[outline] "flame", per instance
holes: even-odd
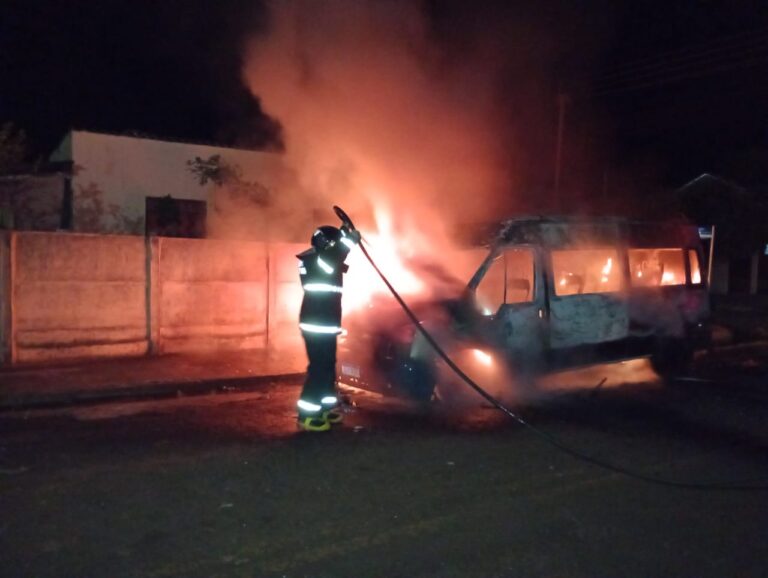
[[[670,285],[675,284],[675,277],[674,273],[670,272],[664,272],[662,275],[661,280],[661,284],[664,285]]]
[[[393,227],[392,216],[387,208],[380,206],[374,209],[374,216],[376,223],[376,231],[361,230],[362,235],[367,243],[365,247],[379,268],[399,293],[405,296],[422,293],[426,290],[425,283],[406,265],[406,260],[415,255],[415,244],[408,239],[396,234]],[[350,267],[344,283],[343,311],[353,311],[372,306],[373,297],[378,294],[388,294],[389,290],[373,270],[361,250],[354,248],[347,261]]]
[[[493,362],[492,356],[488,353],[480,349],[473,349],[472,351],[476,360],[480,363],[486,366],[491,366]]]

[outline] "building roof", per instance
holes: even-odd
[[[76,129],[72,128],[61,139],[59,144],[51,154],[50,159],[54,161],[61,161],[64,157],[71,158],[71,151],[67,154],[69,142],[74,134],[80,134],[141,140],[173,144],[197,146],[202,146],[218,150],[231,150],[245,152],[251,152],[269,155],[281,155],[282,153],[278,151],[260,149],[253,147],[238,147],[211,142],[176,139],[168,137],[162,137],[136,131],[127,131],[122,133],[105,131],[95,131]]]

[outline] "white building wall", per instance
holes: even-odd
[[[75,231],[144,234],[145,197],[149,196],[158,197],[169,195],[177,199],[202,200],[210,202],[215,185],[211,183],[201,186],[186,164],[196,157],[206,159],[217,154],[227,164],[239,167],[243,180],[256,181],[270,189],[277,189],[286,176],[280,154],[211,146],[96,133],[84,131],[71,131],[51,157],[51,161],[73,162],[72,188],[73,194],[73,227]]]

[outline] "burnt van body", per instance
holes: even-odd
[[[695,349],[706,344],[709,333],[709,300],[703,269],[704,257],[696,226],[640,222],[615,219],[522,218],[504,222],[487,250],[483,261],[457,300],[420,306],[424,326],[446,341],[456,356],[468,351],[490,356],[513,371],[540,372],[648,355],[655,370],[662,375],[684,371]],[[437,358],[422,336],[411,328],[394,325],[377,328],[368,324],[364,332],[350,326],[350,338],[341,346],[341,380],[371,390],[420,399],[430,398],[438,381]]]

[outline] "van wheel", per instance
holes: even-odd
[[[394,377],[394,382],[398,384],[402,393],[406,397],[411,399],[420,403],[428,403],[433,399],[436,384],[435,371],[433,364],[426,360],[408,358],[398,363]]]
[[[657,340],[654,353],[650,356],[650,362],[653,369],[660,377],[667,378],[673,378],[681,375],[687,372],[690,367],[693,357],[693,349],[685,340],[681,339],[662,338]]]

